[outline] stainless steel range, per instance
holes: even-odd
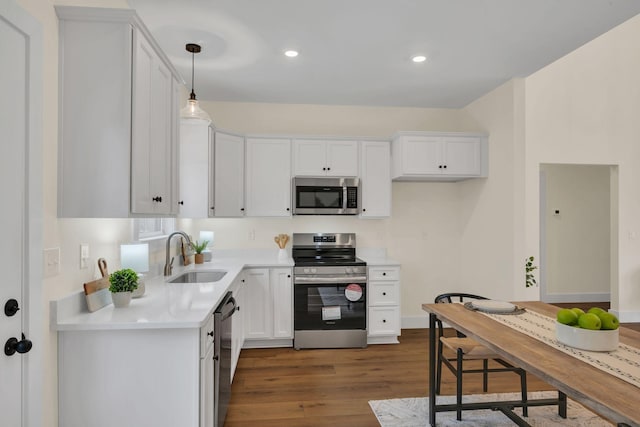
[[[356,236],[352,233],[293,233],[292,254],[294,261],[294,345],[295,349],[310,348],[333,348],[366,347],[367,343],[366,294],[367,282],[366,263],[356,257]]]

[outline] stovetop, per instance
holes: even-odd
[[[356,257],[356,241],[354,233],[294,233],[293,238],[292,255],[295,266],[307,267],[342,266],[365,266],[366,262]]]

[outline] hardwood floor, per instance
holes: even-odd
[[[369,400],[409,397],[426,396],[428,385],[428,329],[423,329],[402,330],[399,345],[372,345],[364,349],[308,350],[297,351],[291,348],[242,350],[232,389],[232,395],[224,427],[251,426],[321,427],[326,426],[379,426],[368,404]],[[519,377],[512,373],[492,374],[489,380],[489,392],[519,391]],[[464,386],[466,393],[481,393],[481,375],[466,375]],[[453,374],[444,370],[442,394],[455,394],[455,386]],[[530,391],[553,389],[532,375],[528,375],[528,387]]]
[[[368,406],[368,400],[426,396],[428,387],[428,329],[411,329],[402,331],[399,345],[372,345],[364,349],[306,350],[297,351],[291,348],[265,349],[248,349],[242,350],[232,387],[232,395],[224,427],[256,426],[267,427],[321,427],[325,426],[378,427],[378,422]],[[492,374],[489,380],[489,393],[519,391],[519,377],[512,373]],[[464,385],[465,393],[481,393],[481,375],[466,375]],[[443,376],[442,394],[455,394],[454,376],[445,369]],[[553,389],[529,373],[528,378],[528,389],[532,391]],[[588,303],[584,309],[595,305],[606,308],[604,303]],[[640,323],[624,325],[640,331]],[[584,307],[575,303],[568,303],[569,307]]]

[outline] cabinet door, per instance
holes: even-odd
[[[361,144],[361,186],[362,204],[361,217],[387,217],[391,215],[391,170],[390,143],[387,141],[363,141]]]
[[[169,175],[170,195],[170,214],[178,215],[180,211],[181,202],[179,185],[180,179],[179,151],[180,147],[180,109],[181,85],[177,79],[173,76],[172,81],[172,95],[170,108],[171,112],[170,122],[171,126],[170,147],[170,168],[171,172]]]
[[[236,312],[232,318],[232,345],[231,378],[233,380],[234,375],[237,364],[244,341],[244,317],[246,309],[245,304],[245,284],[246,282],[242,272],[236,280],[236,283],[232,287],[233,296],[236,301]]]
[[[214,197],[213,212],[215,217],[237,217],[244,216],[245,211],[244,202],[244,171],[245,153],[244,138],[239,136],[219,132],[215,132],[214,167]]]
[[[209,127],[207,123],[194,120],[182,120],[180,126],[181,130],[180,135],[180,194],[182,203],[180,207],[180,216],[186,218],[208,218],[209,160]]]
[[[267,269],[248,269],[245,275],[246,285],[245,336],[246,339],[264,338],[271,338],[273,329],[273,325],[272,321],[273,317],[272,309],[269,270]]]
[[[173,78],[169,69],[159,58],[147,40],[134,30],[134,42],[132,115],[131,212],[139,214],[169,214],[176,209],[172,206],[172,165],[171,161],[172,145],[173,93],[172,82]]]
[[[442,169],[442,149],[441,138],[437,137],[414,137],[408,136],[402,138],[401,143],[402,169],[402,173],[407,174],[440,174]]]
[[[293,158],[294,176],[324,176],[327,172],[326,149],[325,141],[319,140],[309,140],[297,139],[293,141]]]
[[[475,137],[446,137],[444,144],[444,154],[446,169],[444,172],[448,175],[464,175],[479,176],[481,173],[481,142],[479,138]]]
[[[247,138],[246,143],[246,212],[248,216],[291,216],[291,169],[290,165],[291,151],[291,143],[289,139],[258,138]]]
[[[204,357],[200,361],[200,427],[209,427],[214,425],[214,378],[215,372],[213,355],[214,357],[214,346],[210,345],[206,352]]]
[[[292,271],[288,268],[277,268],[271,270],[270,275],[271,288],[272,292],[273,310],[273,338],[293,338],[293,298]]]
[[[327,171],[327,175],[332,176],[358,176],[358,141],[327,141],[326,144]]]

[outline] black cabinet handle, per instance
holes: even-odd
[[[386,319],[383,319],[382,322],[385,323],[386,323]]]
[[[386,292],[383,292],[382,295],[385,296],[386,296]]]
[[[325,167],[323,167],[322,170],[325,171],[328,169]]]
[[[214,335],[214,331],[209,331],[211,332],[207,332],[207,335],[213,337]]]
[[[444,167],[441,165],[438,166],[440,170],[441,169]]]
[[[382,275],[385,276],[386,276],[386,272],[383,272]]]
[[[152,201],[157,202],[162,202],[162,197],[160,196],[156,196],[158,197],[154,197],[153,196]]]
[[[291,278],[291,275],[289,274],[288,273],[287,278]]]
[[[327,170],[331,170],[330,166],[329,168],[328,166]]]
[[[213,210],[216,208],[213,206],[209,208],[212,210]]]
[[[363,208],[362,211],[365,212],[366,212],[366,208]]]
[[[447,165],[444,165],[443,168],[446,169],[447,167]]]
[[[6,303],[4,308],[4,312],[6,316],[11,317],[15,315],[19,309],[19,305],[17,300],[13,299],[9,299]]]
[[[239,209],[242,211],[243,211],[246,209],[244,208]]]
[[[184,202],[183,201],[179,201],[178,204],[179,205],[184,205]]]
[[[286,211],[290,211],[290,208],[286,208]]]

